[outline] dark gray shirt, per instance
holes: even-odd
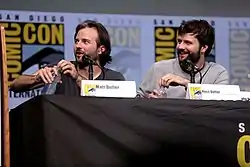
[[[143,82],[142,82],[137,91],[137,95],[145,96],[145,92],[151,93],[154,89],[159,89],[160,87],[158,83],[158,82],[161,78],[167,74],[173,74],[189,80],[190,80],[190,75],[181,69],[179,64],[178,59],[171,59],[169,60],[165,60],[154,63],[144,78]],[[205,62],[204,68],[200,71],[200,74],[196,72],[195,79],[196,83],[200,83],[202,80],[201,84],[227,84],[229,83],[229,79],[227,70],[222,66],[216,63],[210,62]],[[186,98],[186,91],[184,86],[170,86],[167,90],[167,98]]]
[[[60,94],[72,96],[80,96],[80,87],[77,85],[76,80],[74,80],[71,76],[67,75],[62,75],[62,79],[61,77],[62,83],[58,83],[57,86],[55,94]],[[125,79],[123,75],[119,72],[106,68],[104,68],[102,73],[95,79],[98,80],[109,80],[124,81]],[[75,64],[74,61],[73,64]]]

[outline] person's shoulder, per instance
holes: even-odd
[[[220,64],[218,63],[212,62],[208,62],[208,66],[211,67],[212,67],[213,71],[215,71],[219,73],[223,72],[227,72],[226,68]]]
[[[122,73],[119,72],[111,69],[109,68],[105,68],[105,74],[106,72],[105,76],[106,75],[105,79],[106,78],[109,80],[120,80],[124,81],[125,79],[125,78]]]
[[[229,74],[225,67],[218,63],[212,62],[207,63],[209,64],[208,68],[209,72],[207,74],[207,79],[208,77],[210,81],[211,80],[213,84],[229,84]]]
[[[173,66],[174,62],[175,64],[177,60],[175,59],[169,59],[167,60],[163,60],[153,63],[152,68],[156,70],[160,69],[165,68],[165,69]]]

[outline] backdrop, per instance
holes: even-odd
[[[138,85],[149,68],[155,61],[159,61],[165,59],[171,59],[175,57],[176,33],[176,29],[183,20],[196,19],[206,19],[214,26],[216,42],[212,53],[209,57],[209,61],[214,61],[221,64],[229,71],[231,84],[240,84],[241,90],[250,91],[250,81],[247,77],[250,66],[250,40],[250,18],[208,17],[161,16],[147,15],[122,15],[100,14],[68,13],[56,13],[25,11],[8,11],[0,10],[0,24],[6,28],[7,58],[9,81],[11,81],[23,73],[32,73],[48,63],[53,63],[63,59],[74,60],[73,49],[73,37],[76,25],[82,21],[89,19],[94,19],[104,24],[107,28],[111,37],[113,63],[107,66],[123,73],[127,80],[135,80]],[[40,94],[40,89],[20,93],[9,92],[10,103],[10,108],[14,107],[30,98]]]

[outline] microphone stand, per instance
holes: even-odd
[[[190,74],[191,80],[190,78],[191,82],[190,80],[191,83],[195,83],[195,71],[196,67],[189,59],[188,61],[190,69]]]
[[[86,55],[82,57],[82,61],[80,62],[83,62],[88,63],[89,69],[88,68],[89,76],[89,80],[93,80],[93,66],[96,65],[100,68],[103,74],[103,79],[105,79],[105,72],[103,68],[96,62],[91,59],[88,55]]]
[[[190,74],[191,78],[191,83],[195,83],[195,74],[194,69],[193,67]]]
[[[90,61],[89,66],[88,73],[89,71],[89,80],[93,80],[93,65],[92,61]]]

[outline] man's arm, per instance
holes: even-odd
[[[43,83],[42,80],[38,79],[37,76],[37,71],[36,73],[29,75],[24,74],[20,76],[13,81],[10,86],[10,90],[16,92],[20,92],[30,90],[41,87],[44,85],[44,81]]]
[[[226,85],[229,84],[229,77],[228,73],[226,69],[223,69],[222,72],[219,73],[214,83],[215,84],[222,84]]]
[[[53,74],[57,74],[57,69],[54,67],[47,66],[39,70],[33,74],[29,75],[24,74],[20,76],[13,81],[10,86],[10,90],[16,92],[21,92],[30,90],[35,89],[41,87],[45,84],[47,83],[51,83],[53,80],[54,79]]]

